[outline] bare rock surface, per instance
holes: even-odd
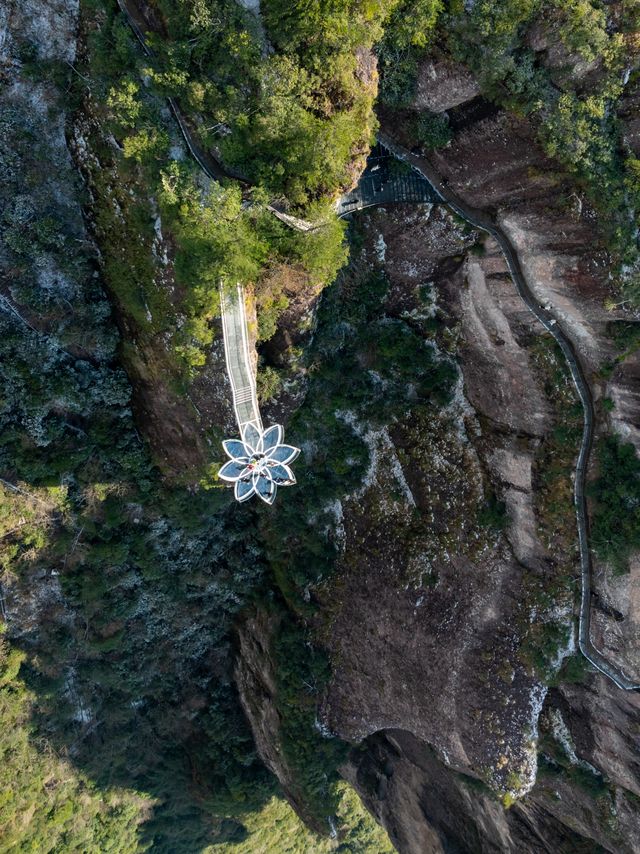
[[[234,676],[243,709],[250,724],[258,753],[262,760],[277,778],[287,799],[296,812],[312,827],[322,834],[326,834],[326,826],[320,826],[306,808],[304,798],[299,789],[295,771],[288,763],[281,745],[280,718],[275,704],[276,686],[276,668],[271,649],[271,641],[279,622],[279,616],[259,610],[249,616],[243,623],[238,632],[239,647]]]
[[[613,332],[617,325],[635,321],[621,306],[610,306],[610,260],[600,240],[596,216],[537,145],[533,129],[526,121],[502,114],[478,121],[459,133],[451,146],[434,154],[434,161],[453,189],[471,205],[491,210],[515,247],[530,286],[543,305],[550,306],[565,332],[569,335],[583,363],[596,400],[608,397],[612,412],[599,414],[596,424],[596,435],[614,432],[640,450],[640,353],[625,354],[616,344]],[[637,650],[634,585],[629,588],[630,595],[621,595],[621,582],[611,584],[604,581],[611,571],[599,566],[594,578],[596,594],[603,605],[594,616],[594,641],[630,674],[640,673],[640,658]],[[530,391],[522,397],[524,407]]]
[[[426,109],[435,113],[440,113],[469,100],[478,95],[480,90],[477,82],[469,70],[461,64],[442,59],[423,63],[419,70],[414,105],[415,109]]]
[[[612,353],[611,343],[605,338],[608,316],[603,303],[608,293],[607,278],[608,270],[606,254],[584,258],[585,244],[594,239],[587,228],[572,217],[567,220],[551,220],[536,214],[510,212],[500,216],[500,223],[516,248],[528,282],[542,305],[552,305],[556,317],[574,341],[583,360],[594,372]]]
[[[515,324],[529,321],[514,303],[520,302],[518,297],[514,300],[514,287],[499,250],[493,244],[490,249],[496,257],[488,261],[489,282],[483,264],[474,258],[468,260],[465,269],[465,286],[458,291],[459,305],[462,327],[462,356],[469,399],[475,409],[495,423],[511,431],[539,436],[549,424],[549,407],[539,383],[531,378],[532,369],[527,351],[518,340],[518,330]],[[515,308],[515,315],[510,318],[506,313]],[[488,375],[492,377],[491,385],[487,383]]]
[[[606,649],[609,656],[623,672],[633,675],[640,672],[640,555],[636,554],[630,558],[628,573],[618,574],[610,567],[599,561],[595,563],[594,586],[598,593],[592,609],[592,636],[597,648]]]
[[[602,851],[635,854],[640,825],[636,799],[640,780],[636,733],[640,712],[639,696],[620,691],[603,677],[597,674],[582,684],[565,685],[548,693],[541,719],[543,770],[531,792],[507,811],[472,778],[446,767],[432,750],[406,731],[388,730],[367,740],[367,750],[353,755],[343,772],[390,835],[399,850],[411,854],[454,850],[475,852],[524,852],[534,854],[544,851],[572,854],[577,851]]]
[[[343,551],[336,582],[319,594],[330,624],[329,645],[335,670],[322,711],[328,728],[354,742],[381,730],[401,729],[430,744],[447,764],[483,778],[500,789],[523,793],[534,783],[537,716],[546,690],[520,658],[524,611],[532,607],[526,572],[552,572],[555,564],[539,534],[532,484],[532,467],[541,438],[552,429],[553,419],[543,387],[527,352],[527,339],[535,332],[530,314],[522,306],[495,246],[489,246],[485,257],[456,262],[462,239],[453,222],[439,210],[399,208],[374,212],[366,225],[368,258],[383,264],[391,283],[387,304],[407,319],[419,316],[413,295],[420,283],[431,282],[438,312],[447,317],[460,342],[461,388],[448,412],[425,422],[390,425],[386,437],[370,435],[372,446],[383,443],[361,491],[342,500]],[[491,481],[507,505],[507,525],[504,535],[490,534],[475,523],[476,507],[485,499]],[[423,521],[417,527],[409,521],[412,511]]]
[[[572,687],[570,699],[554,690],[545,704],[545,739],[561,764],[541,776],[531,792],[508,810],[471,778],[444,767],[432,750],[406,732],[391,730],[368,739],[367,751],[353,756],[344,773],[385,828],[400,851],[415,854],[456,850],[484,854],[508,852],[575,854],[578,850],[634,854],[639,822],[632,788],[609,787],[586,757],[596,758],[584,743],[590,738],[607,739],[607,732],[601,729],[603,708],[594,708],[589,698],[604,686]],[[613,699],[614,714],[611,729],[624,731],[638,713],[633,703],[620,704],[616,698],[607,697],[607,702]],[[608,743],[614,753],[596,757],[601,766],[610,762],[623,745]],[[568,717],[567,699],[575,711],[575,717]],[[632,768],[637,761],[627,753]]]
[[[471,124],[458,133],[450,145],[433,153],[433,160],[456,192],[472,205],[484,208],[506,207],[510,209],[536,201],[543,203],[549,199],[549,191],[558,186],[558,174],[554,164],[544,157],[534,142],[533,130],[527,121],[502,112]]]
[[[38,58],[45,60],[59,60],[73,62],[76,54],[76,32],[79,7],[79,0],[55,0],[45,3],[40,0],[27,0],[19,2],[8,1],[10,30],[20,31],[20,35],[36,47]],[[21,18],[21,25],[16,26],[15,16],[16,12]]]
[[[542,303],[551,305],[565,331],[569,333],[592,376],[615,352],[608,331],[609,323],[627,317],[620,309],[607,309],[604,302],[610,294],[609,259],[599,236],[596,217],[585,200],[572,189],[555,164],[542,153],[535,140],[534,128],[526,121],[502,113],[475,123],[461,131],[449,147],[434,153],[433,160],[454,191],[471,205],[493,212],[515,247],[530,286]],[[636,367],[620,372],[610,380],[618,395],[638,394]]]

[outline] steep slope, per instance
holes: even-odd
[[[264,249],[254,232],[263,227],[283,251],[272,248],[274,264],[295,259],[295,275],[315,288],[342,255],[340,227],[333,257],[322,237],[298,242],[261,210],[245,214],[240,191],[198,183],[158,94],[141,92],[134,41],[112,4],[12,3],[1,12],[3,150],[0,158],[3,210],[0,225],[2,355],[0,561],[0,707],[3,763],[0,832],[4,845],[46,850],[195,851],[257,837],[269,850],[288,843],[305,849],[317,843],[282,800],[275,782],[258,759],[232,681],[231,625],[250,599],[261,601],[265,565],[252,511],[239,514],[222,488],[197,489],[202,479],[210,488],[218,438],[228,424],[229,398],[218,344],[211,347],[220,259],[232,245],[238,249],[232,260],[254,281],[260,272],[253,261]],[[340,793],[340,829],[366,850],[381,850],[385,839],[345,784]],[[142,125],[132,134],[127,111],[140,108]],[[311,249],[324,252],[318,264],[305,263]],[[175,161],[163,184],[158,170]],[[155,162],[166,143],[172,156]]]

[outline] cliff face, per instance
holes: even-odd
[[[507,810],[489,793],[481,790],[473,780],[445,767],[429,747],[404,731],[387,731],[368,738],[365,758],[350,763],[343,771],[376,816],[383,823],[399,851],[416,852],[454,850],[480,852],[524,851],[528,852],[635,851],[638,831],[637,795],[638,771],[634,738],[628,734],[638,714],[638,703],[611,688],[598,676],[590,686],[568,686],[550,691],[541,716],[541,736],[546,750],[554,749],[558,766],[544,757],[535,787],[527,796]],[[607,783],[593,770],[597,768],[607,776]]]
[[[212,457],[212,438],[233,429],[234,421],[219,319],[212,320],[213,338],[198,376],[190,383],[176,368],[172,334],[187,322],[183,304],[185,290],[175,281],[176,240],[161,215],[152,185],[141,172],[122,162],[122,147],[105,124],[104,105],[87,94],[82,109],[75,114],[70,143],[75,163],[86,182],[90,199],[85,213],[95,241],[102,247],[101,266],[123,342],[120,355],[133,389],[132,405],[138,428],[153,450],[154,459],[165,475],[177,481],[195,484],[201,478]],[[163,99],[150,97],[153,108],[161,113],[163,129],[170,135],[173,154],[179,163],[187,157],[186,148],[170,116],[162,111]],[[83,25],[83,45],[92,36],[97,20],[85,17]],[[91,66],[90,55],[83,56],[84,61]]]
[[[633,850],[637,832],[637,765],[632,746],[640,705],[635,695],[622,693],[601,676],[590,676],[585,685],[563,685],[547,694],[540,719],[538,780],[529,794],[506,814],[455,772],[474,767],[460,761],[460,751],[442,751],[442,738],[399,722],[386,724],[401,731],[370,737],[371,754],[346,770],[402,851],[447,850],[453,845],[469,851],[516,850],[590,850],[597,845],[608,851]],[[543,304],[550,304],[584,360],[595,393],[613,401],[609,418],[600,416],[599,430],[612,429],[637,444],[638,408],[638,353],[616,362],[610,327],[627,316],[605,308],[609,265],[599,242],[594,214],[536,147],[531,126],[500,113],[462,127],[451,145],[435,153],[432,159],[453,190],[472,205],[493,211],[515,245],[528,279]],[[465,394],[487,432],[481,440],[507,506],[508,527],[505,533],[516,557],[532,570],[536,566],[547,580],[554,567],[554,549],[562,540],[568,551],[556,564],[556,572],[572,556],[570,517],[559,523],[545,504],[545,423],[559,398],[546,379],[542,390],[521,347],[540,335],[515,293],[501,262],[488,242],[486,257],[466,260],[466,277],[439,283],[438,295],[445,294],[461,325],[460,352]],[[630,576],[615,581],[603,565],[597,564],[594,635],[597,644],[630,673],[637,673],[636,562],[632,560]],[[414,695],[411,719],[427,722],[432,708],[454,743],[464,728],[464,716],[449,699],[441,709],[443,669],[449,682],[461,673],[447,661],[447,641],[431,650],[438,665],[430,665],[424,655],[408,669],[415,676],[416,665],[423,671],[415,682],[435,689],[422,715]],[[386,710],[394,706],[406,685],[406,672],[396,659],[390,672],[403,674],[386,694]],[[464,690],[465,712],[478,698],[477,687]],[[393,614],[391,637],[408,621]],[[505,601],[505,588],[492,597],[494,606]],[[509,687],[507,702],[517,703],[514,683]],[[461,643],[455,632],[446,636],[452,646]],[[472,583],[489,589],[474,571]],[[418,734],[440,754],[415,741]],[[571,625],[570,597],[564,620]],[[615,364],[612,372],[601,371],[607,362]],[[446,770],[438,760],[444,759],[455,771]],[[353,707],[348,721],[360,720]],[[563,496],[571,498],[566,480]],[[484,654],[475,652],[475,666]],[[409,632],[413,644],[418,632]],[[409,647],[401,643],[403,657]]]
[[[354,263],[383,271],[389,283],[384,302],[386,322],[403,321],[444,354],[454,354],[460,374],[449,406],[425,418],[415,408],[373,428],[350,415],[352,428],[368,444],[370,464],[362,486],[332,504],[339,555],[335,578],[315,589],[317,634],[330,654],[333,671],[321,707],[322,725],[346,740],[363,743],[342,770],[401,851],[633,851],[638,833],[636,735],[640,701],[590,670],[575,653],[574,606],[579,584],[571,477],[583,421],[562,357],[518,296],[501,253],[490,238],[481,238],[470,253],[471,237],[441,211],[400,206],[361,215],[362,256]],[[542,305],[550,304],[582,358],[596,398],[613,401],[606,410],[598,408],[598,428],[638,442],[638,353],[622,360],[611,329],[628,316],[604,305],[609,291],[609,259],[600,239],[596,215],[555,164],[543,156],[529,122],[473,104],[460,109],[454,142],[431,157],[453,190],[470,204],[494,213],[515,246],[526,275]],[[635,561],[628,576],[619,580],[597,563],[593,640],[629,673],[637,673]],[[449,64],[423,69],[418,103],[434,111],[476,95],[467,73]],[[402,117],[382,115],[392,134],[403,136]],[[278,722],[272,720],[269,739],[278,741]],[[443,324],[434,338],[433,317]],[[247,712],[256,729],[256,711]]]
[[[528,281],[542,304],[552,304],[559,320],[575,342],[588,370],[597,394],[611,398],[615,404],[609,417],[619,434],[639,445],[640,355],[632,354],[614,369],[604,383],[597,373],[619,353],[611,336],[611,327],[628,317],[625,313],[605,306],[609,293],[610,261],[598,233],[596,215],[582,196],[576,191],[553,163],[544,156],[535,142],[534,129],[525,121],[501,113],[494,117],[473,123],[459,132],[450,146],[433,154],[433,160],[456,193],[472,205],[496,212],[500,223],[516,247]]]
[[[598,238],[596,217],[587,204],[556,171],[535,145],[532,128],[503,114],[474,124],[460,132],[451,146],[433,156],[435,163],[457,193],[471,204],[493,208],[499,221],[517,249],[527,279],[542,305],[550,304],[563,328],[568,332],[584,364],[596,400],[608,402],[607,410],[600,410],[596,425],[597,437],[613,432],[640,449],[640,351],[622,352],[614,330],[633,318],[608,304],[610,261]],[[596,562],[594,640],[631,675],[640,672],[638,653],[638,560],[631,558],[629,575],[617,578],[600,562]]]
[[[262,760],[277,779],[285,796],[296,812],[310,828],[322,835],[327,833],[327,823],[319,822],[309,810],[295,770],[290,764],[283,748],[279,713],[277,709],[277,667],[271,646],[280,622],[279,617],[261,610],[246,619],[238,631],[238,650],[235,669],[235,680],[246,717],[250,722],[257,750]]]
[[[353,741],[384,728],[405,729],[433,745],[454,767],[464,767],[517,794],[528,787],[536,763],[530,747],[543,690],[539,681],[531,677],[518,655],[534,598],[531,583],[537,574],[554,572],[549,548],[539,540],[534,514],[531,480],[536,453],[553,423],[544,390],[524,344],[525,336],[511,318],[520,342],[488,289],[482,263],[454,261],[465,245],[452,222],[440,212],[393,210],[372,214],[367,227],[367,261],[374,263],[377,244],[385,243],[383,267],[391,281],[386,305],[390,315],[420,328],[419,286],[431,282],[435,313],[446,319],[440,345],[461,346],[464,354],[453,400],[444,411],[428,416],[416,410],[368,435],[373,460],[363,488],[342,500],[342,551],[337,570],[341,580],[321,592],[322,608],[329,612],[330,644],[336,667],[323,710],[330,729]],[[494,494],[506,504],[506,531],[482,524],[482,513]],[[487,256],[485,266],[500,282],[500,258]],[[522,386],[531,388],[530,408],[517,400]]]

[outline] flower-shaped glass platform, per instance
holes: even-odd
[[[262,432],[252,423],[247,423],[244,428],[241,440],[229,439],[222,443],[225,451],[231,459],[224,464],[218,473],[221,479],[234,484],[235,498],[240,502],[246,501],[255,494],[268,504],[273,504],[276,497],[277,487],[291,485],[296,482],[295,477],[289,466],[300,453],[299,449],[283,443],[284,432],[282,426],[274,425]]]

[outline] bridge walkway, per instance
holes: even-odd
[[[244,288],[239,284],[235,287],[220,285],[220,299],[225,357],[228,375],[232,391],[234,409],[241,436],[246,424],[251,423],[262,433],[263,427],[258,402],[255,375],[248,338]]]
[[[348,193],[342,196],[337,205],[338,216],[343,217],[355,211],[376,205],[407,203],[439,203],[441,198],[430,182],[416,172],[402,164],[382,143],[377,143],[367,160],[367,165],[356,187]]]

